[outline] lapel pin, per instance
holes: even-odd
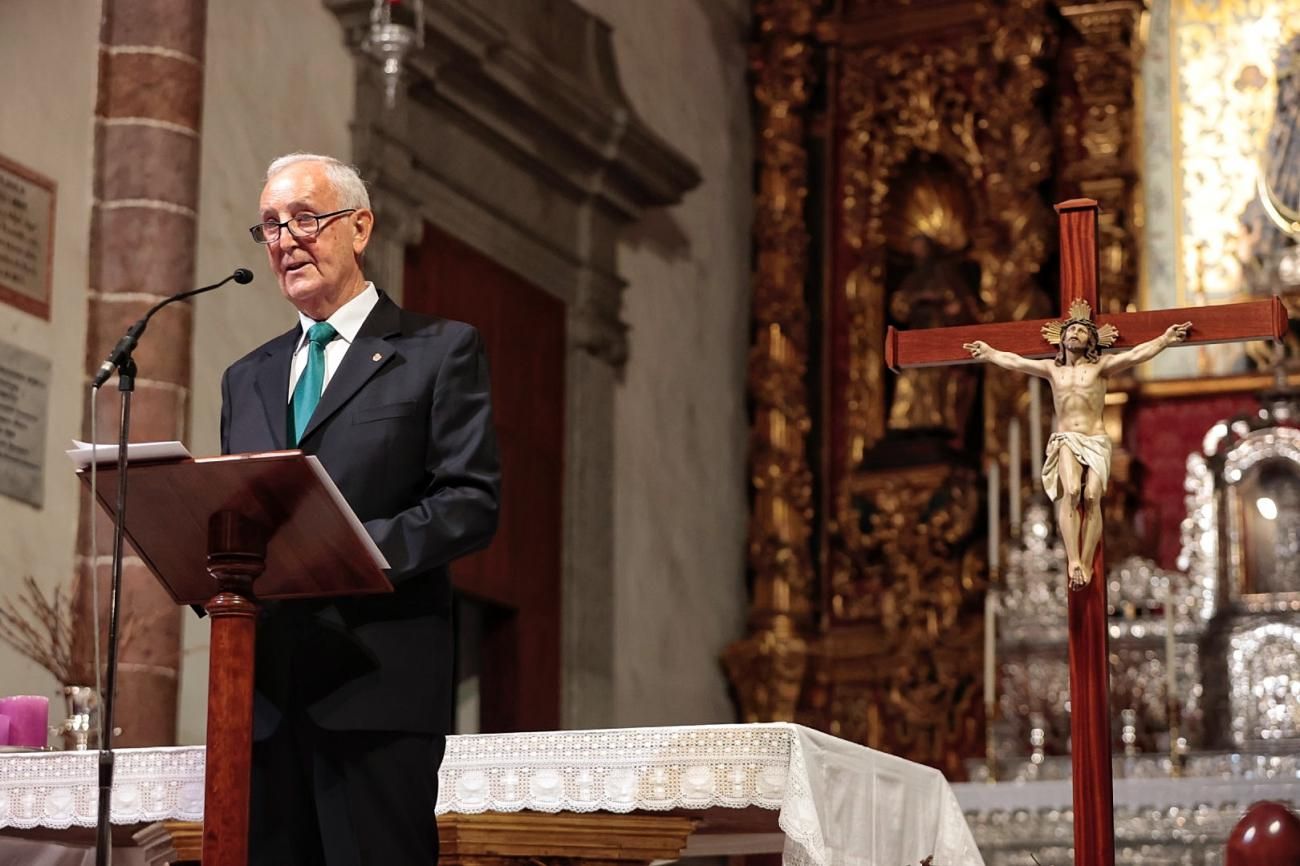
[[[372,361],[377,362],[382,359],[382,353],[375,353],[372,357]]]

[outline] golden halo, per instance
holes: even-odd
[[[1119,338],[1119,330],[1113,324],[1107,324],[1098,328],[1092,320],[1092,313],[1089,303],[1079,298],[1071,303],[1069,310],[1069,318],[1061,321],[1052,321],[1042,327],[1041,334],[1048,343],[1054,346],[1059,346],[1065,329],[1074,324],[1084,324],[1093,329],[1096,334],[1099,347],[1108,348]]]

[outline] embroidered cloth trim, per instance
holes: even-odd
[[[952,788],[939,771],[793,724],[753,724],[452,736],[440,771],[437,813],[604,811],[620,813],[718,807],[775,809],[785,838],[784,866],[913,866],[932,854],[936,866],[984,866]],[[98,796],[96,752],[0,753],[0,827],[60,829],[95,826]],[[200,747],[117,749],[112,803],[114,824],[137,824],[165,820],[202,821],[204,749]]]
[[[98,810],[98,751],[0,753],[0,827],[65,829],[73,826],[95,827]],[[150,823],[162,820],[202,821],[204,792],[204,749],[200,747],[115,749],[111,815],[114,824]]]
[[[903,866],[933,855],[936,866],[984,866],[952,789],[939,771],[799,726],[776,723],[458,736],[450,738],[440,774],[438,813],[616,811],[761,807],[779,811],[779,825],[785,835],[784,866]]]

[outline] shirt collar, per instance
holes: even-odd
[[[362,326],[379,300],[378,292],[373,283],[368,281],[362,292],[347,302],[326,320],[334,327],[340,338],[350,345],[354,341]],[[299,318],[302,331],[295,352],[302,347],[307,332],[317,321],[299,312]]]

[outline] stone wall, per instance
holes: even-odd
[[[651,213],[623,236],[617,270],[626,281],[624,316],[629,326],[629,356],[615,401],[614,711],[616,725],[733,721],[734,712],[717,659],[723,647],[743,632],[746,471],[745,356],[748,338],[752,145],[746,63],[749,20],[746,3],[735,0],[663,0],[652,4],[605,0],[580,0],[585,7],[611,24],[620,76],[629,101],[647,125],[696,164],[704,180],[678,206]]]
[[[628,326],[628,358],[614,385],[613,574],[591,593],[612,593],[607,617],[593,627],[610,632],[613,677],[594,681],[613,694],[576,701],[565,720],[574,725],[728,721],[733,712],[717,662],[720,648],[741,634],[744,611],[745,438],[744,361],[747,343],[751,150],[745,63],[748,17],[741,0],[666,0],[652,4],[583,0],[580,5],[612,26],[616,59],[628,102],[654,132],[698,167],[703,180],[679,205],[649,212],[622,237],[615,270],[625,280],[622,319]],[[189,447],[198,455],[219,450],[219,378],[227,363],[294,323],[293,311],[282,301],[263,252],[247,238],[267,162],[286,151],[311,150],[352,158],[358,114],[356,65],[335,14],[320,0],[293,0],[271,5],[226,0],[208,5],[196,282],[210,283],[243,265],[257,274],[251,286],[230,285],[195,302]],[[0,21],[0,154],[59,181],[51,322],[0,306],[0,338],[54,359],[46,450],[45,506],[41,510],[0,498],[0,592],[10,591],[29,572],[48,586],[72,575],[78,488],[61,452],[81,426],[99,5],[58,0],[9,0]],[[208,637],[206,622],[185,616],[178,740],[203,741]],[[0,670],[5,692],[53,693],[54,679],[0,646]],[[57,31],[61,51],[44,49]]]
[[[50,317],[48,321],[0,303],[0,340],[52,361],[45,446],[43,507],[38,508],[0,496],[0,595],[12,596],[29,574],[48,590],[71,581],[73,575],[79,484],[64,453],[71,438],[80,436],[85,396],[82,363],[85,354],[88,259],[100,3],[77,0],[7,0],[0,11],[0,150],[0,155],[57,182]],[[0,645],[0,693],[54,694],[55,678],[5,645]],[[105,400],[116,398],[105,389]]]

